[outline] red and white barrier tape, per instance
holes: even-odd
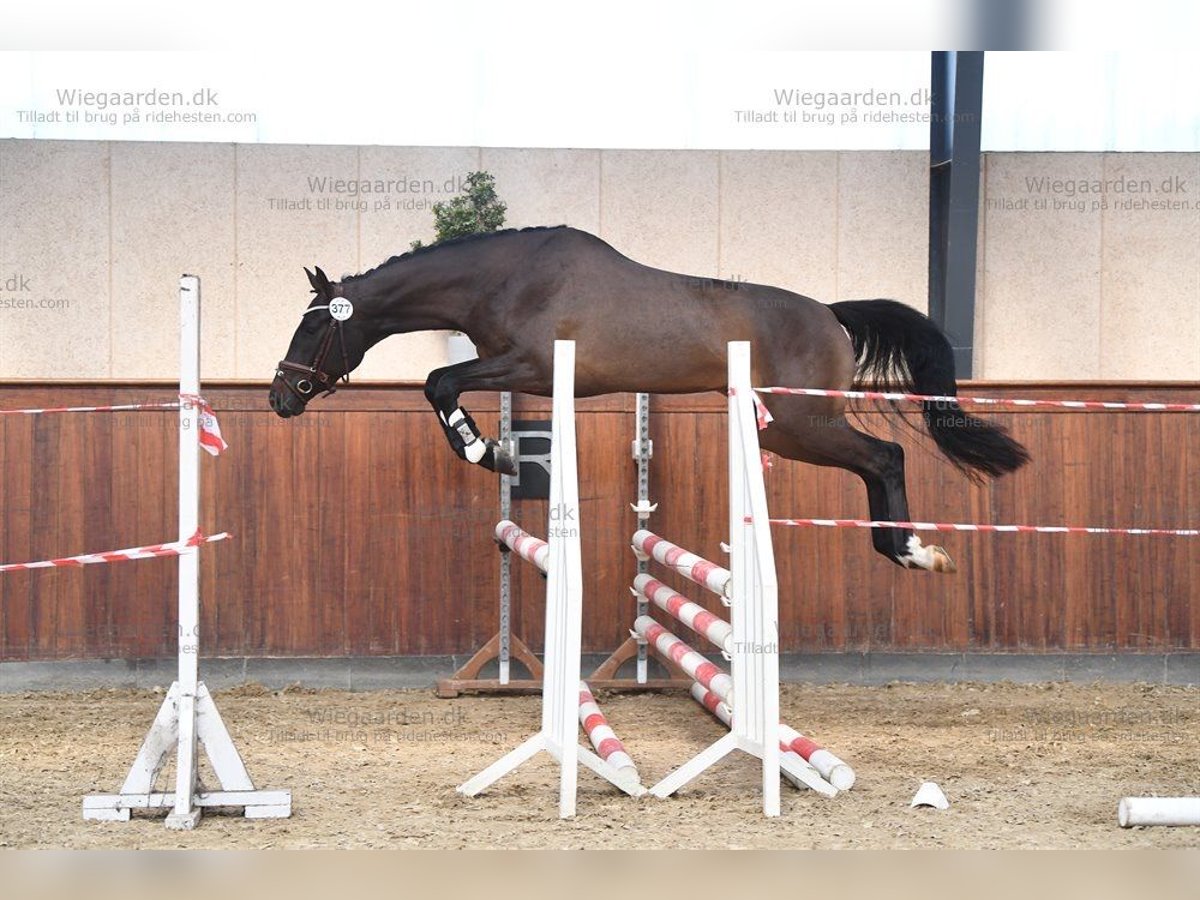
[[[177,409],[180,405],[179,401],[173,402],[114,405],[100,406],[64,407],[17,409],[0,409],[0,415],[34,415],[56,413],[91,412],[107,412],[152,409]]]
[[[1051,407],[1071,409],[1200,412],[1200,403],[1125,402],[1085,400],[1026,399],[966,396],[927,395],[898,392],[848,391],[824,389],[777,387],[754,388],[756,394],[776,394],[875,400],[945,403],[961,403],[1021,407]]]
[[[201,448],[213,456],[219,456],[228,446],[222,436],[217,418],[213,409],[204,398],[198,395],[180,395],[183,402],[195,404],[198,409],[199,441]]]
[[[26,409],[0,409],[0,415],[35,415],[59,413],[104,412],[131,411],[153,409],[178,409],[184,404],[193,404],[199,409],[200,444],[203,450],[216,457],[228,447],[222,436],[215,413],[210,404],[200,395],[180,394],[178,401],[172,402],[73,407],[30,408]]]
[[[764,430],[773,420],[773,416],[756,392],[759,389],[753,389],[752,394],[758,430]],[[728,389],[728,396],[736,396],[736,390],[732,387]],[[762,389],[769,392],[772,389]]]
[[[25,563],[0,564],[0,573],[12,571],[62,567],[78,567],[90,564],[101,564],[148,558],[178,556],[194,550],[202,544],[225,540],[232,535],[224,532],[207,536],[198,531],[191,538],[172,542],[119,550]]]
[[[988,524],[913,522],[846,519],[788,518],[770,518],[769,523],[773,525],[804,527],[867,528],[905,529],[916,531],[1032,533],[1085,534],[1108,534],[1192,537],[1200,536],[1200,529],[1130,528],[1079,526],[1004,525]],[[745,521],[749,523],[752,518],[746,517]]]

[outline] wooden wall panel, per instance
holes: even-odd
[[[231,448],[221,459],[202,459],[204,529],[232,531],[235,539],[203,550],[205,653],[224,655],[367,655],[467,653],[496,629],[496,478],[453,457],[417,389],[367,384],[319,401],[303,418],[284,422],[267,410],[262,385],[217,385],[208,388]],[[957,534],[939,536],[961,567],[952,577],[900,570],[872,552],[866,531],[775,528],[781,583],[781,637],[784,650],[1200,650],[1200,542],[1193,539]],[[938,456],[928,439],[876,410],[862,409],[861,426],[906,446],[910,503],[914,518],[992,522],[1194,526],[1200,516],[1200,415],[1084,412],[1054,410],[988,413],[1028,444],[1035,462],[1013,478],[974,486]],[[101,415],[0,416],[0,561],[21,561],[170,540],[176,528],[176,412],[147,411]],[[108,566],[0,575],[0,659],[170,657],[175,647],[175,563],[154,560]],[[632,397],[581,400],[579,421],[582,529],[586,595],[585,644],[590,652],[611,649],[626,636],[635,607],[627,588],[635,567],[627,542],[633,527]],[[724,401],[716,396],[652,398],[654,528],[667,537],[719,562],[727,518]],[[776,460],[766,476],[771,510],[777,516],[866,516],[863,486],[853,474]],[[0,408],[133,402],[172,396],[165,385],[0,383]],[[1200,384],[970,385],[974,393],[1200,401]],[[543,580],[529,565],[515,565],[513,627],[535,648],[541,644]],[[515,518],[535,533],[545,532],[546,502],[517,502]],[[482,426],[494,433],[498,411],[494,394],[464,398]],[[517,397],[518,417],[548,418],[548,400]],[[718,603],[676,577],[664,579],[717,612]]]

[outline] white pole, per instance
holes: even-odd
[[[734,630],[733,676],[734,682],[733,733],[761,748],[764,815],[780,816],[779,689],[778,656],[778,593],[757,433],[757,422],[752,391],[750,342],[732,342],[728,344],[729,419],[730,554],[733,594],[731,620]]]
[[[1200,797],[1164,798],[1142,797],[1128,797],[1121,800],[1118,807],[1118,822],[1121,827],[1146,826],[1193,826],[1200,825]]]
[[[559,660],[552,668],[548,644],[544,680],[544,704],[554,710],[551,737],[560,752],[560,816],[566,818],[575,815],[578,766],[578,690],[581,662],[582,586],[580,525],[574,406],[575,342],[555,340],[552,427],[552,463],[548,541],[552,547],[548,575],[548,615],[551,608],[555,610],[554,650]],[[547,640],[553,639],[548,629]]]
[[[189,831],[198,824],[203,806],[243,807],[246,818],[275,818],[291,816],[291,791],[257,791],[206,686],[199,679],[199,547],[190,547],[178,557],[178,617],[177,674],[118,794],[90,795],[83,798],[84,819],[128,821],[131,808],[168,809],[166,828]],[[178,517],[180,541],[187,541],[199,531],[200,410],[194,399],[200,390],[200,281],[196,276],[182,275],[179,282],[180,324],[179,497]],[[202,745],[220,789],[198,792],[198,751]],[[155,792],[155,784],[172,751],[177,756],[175,793]]]
[[[196,699],[198,690],[199,624],[199,551],[195,548],[178,556],[178,683],[180,691],[178,713],[178,744],[175,803],[167,825],[186,826],[199,817],[199,809],[193,806],[197,775]],[[195,534],[199,526],[199,409],[196,403],[181,399],[179,414],[179,540],[186,540]],[[183,275],[180,279],[180,395],[191,396],[199,395],[200,282],[197,276]]]

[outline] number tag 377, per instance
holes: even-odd
[[[341,298],[330,300],[329,307],[329,311],[332,318],[338,321],[346,321],[353,315],[353,305],[349,300]]]

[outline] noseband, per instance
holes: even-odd
[[[283,360],[278,363],[277,375],[294,395],[304,403],[316,397],[334,393],[337,382],[349,383],[349,368],[342,327],[342,321],[332,318],[311,365],[307,366]],[[336,334],[343,359],[344,375],[335,377],[331,376],[324,371],[325,362],[332,346]],[[308,308],[302,315],[319,310],[329,310],[328,304]],[[287,372],[297,373],[302,376],[293,382],[288,380]]]

